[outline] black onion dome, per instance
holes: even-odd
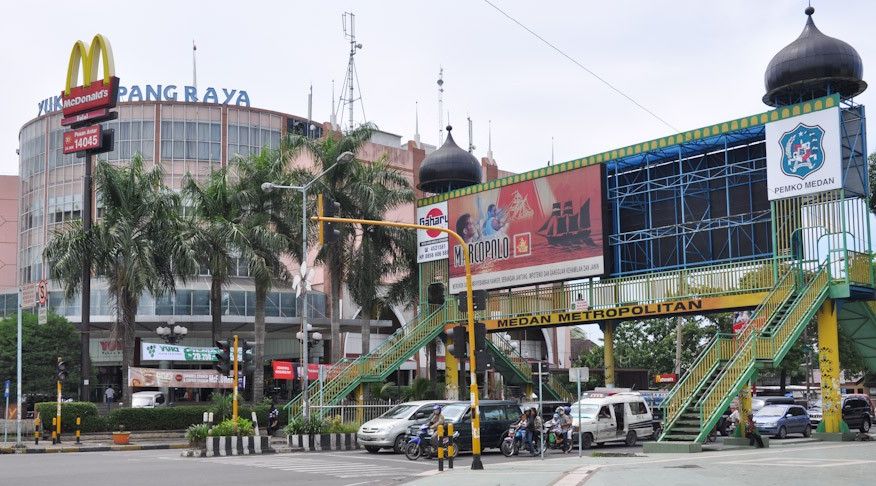
[[[816,27],[812,18],[815,9],[809,6],[805,12],[808,17],[805,27],[797,39],[777,53],[770,62],[765,73],[765,81],[766,93],[762,99],[765,104],[772,106],[794,103],[835,93],[839,93],[844,99],[853,97],[865,90],[867,85],[863,80],[863,65],[860,56],[852,46],[841,40],[825,35]]]
[[[424,159],[419,170],[419,181],[418,188],[426,192],[438,194],[481,183],[482,172],[480,164],[472,154],[458,146],[453,139],[451,133],[452,127],[447,125],[447,136],[443,145]]]

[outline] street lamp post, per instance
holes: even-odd
[[[164,341],[169,344],[174,345],[178,343],[187,335],[188,330],[185,326],[175,325],[171,319],[166,326],[159,326],[156,330],[156,334]],[[159,369],[172,369],[172,361],[168,360],[161,360],[159,364]],[[170,400],[170,396],[169,387],[163,387],[161,391],[165,396],[165,400]]]
[[[261,189],[266,192],[270,192],[275,189],[294,190],[301,192],[302,212],[302,250],[301,265],[306,268],[307,254],[307,213],[306,209],[307,199],[307,192],[311,185],[312,185],[331,170],[338,165],[352,161],[355,157],[355,153],[347,151],[341,154],[337,157],[335,163],[324,170],[315,177],[308,183],[301,186],[289,186],[276,184],[269,182],[262,183]],[[308,384],[308,378],[306,370],[306,366],[308,359],[308,351],[306,343],[302,348],[302,361],[305,365],[305,370],[302,374],[302,416],[306,419],[309,415]],[[302,289],[304,296],[304,305],[302,306],[301,325],[301,332],[305,337],[308,331],[307,322],[308,313],[307,292]],[[305,282],[300,285],[304,286]],[[302,278],[306,277],[302,274]]]

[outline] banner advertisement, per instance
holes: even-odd
[[[293,363],[288,361],[272,361],[273,377],[276,380],[291,380],[295,379],[295,375],[293,365]]]
[[[767,160],[767,176],[768,200],[774,200],[842,188],[842,155],[839,108],[835,107],[788,118],[767,124],[765,128]]]
[[[128,385],[134,387],[162,387],[185,388],[232,388],[234,381],[230,378],[222,375],[216,370],[184,370],[162,369],[130,367],[128,374]]]
[[[489,289],[515,287],[600,275],[605,273],[602,204],[602,165],[596,165],[521,182],[503,187],[448,200],[451,228],[461,235],[468,244],[471,258],[474,289]],[[449,255],[450,293],[465,291],[465,270],[462,246],[452,241]]]
[[[448,246],[448,234],[435,230],[417,230],[417,262],[422,263],[447,258]],[[417,224],[432,226],[448,229],[448,203],[445,201],[434,204],[417,208]]]
[[[320,367],[327,369],[331,366],[326,364],[322,364],[308,363],[307,366],[307,376],[309,381],[314,381],[319,379]],[[296,377],[301,376],[302,368],[299,364],[296,368]]]
[[[93,363],[114,364],[121,364],[123,359],[123,343],[117,340],[92,338],[90,341],[90,356]]]
[[[209,362],[216,361],[216,355],[219,350],[214,347],[192,347],[158,343],[141,342],[141,360],[146,361],[202,361]]]

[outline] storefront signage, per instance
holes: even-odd
[[[292,380],[295,378],[294,374],[294,370],[293,363],[288,361],[272,361],[273,377],[276,380]]]
[[[666,373],[660,374],[655,375],[655,383],[675,383],[677,380],[677,375],[674,373]]]
[[[218,352],[218,348],[212,347],[194,347],[157,343],[141,342],[141,359],[145,361],[216,361],[216,355]]]
[[[145,387],[199,388],[225,388],[229,389],[233,387],[233,379],[227,377],[214,370],[181,370],[128,367],[128,385],[136,388]]]
[[[531,327],[565,326],[614,320],[622,321],[642,319],[664,315],[677,315],[705,313],[709,311],[729,310],[743,308],[753,308],[762,302],[767,293],[753,293],[731,296],[691,299],[645,304],[640,304],[569,312],[522,315],[506,318],[484,320],[488,331],[502,330]]]
[[[172,84],[146,84],[143,85],[118,86],[117,102],[137,102],[146,101],[194,103],[198,102],[219,105],[231,105],[249,107],[251,103],[247,90],[208,87],[202,88],[191,86],[180,86]],[[44,99],[38,102],[38,116],[60,111],[64,108],[62,96],[58,95]]]
[[[100,149],[102,142],[102,128],[99,124],[71,130],[65,132],[63,139],[63,153],[68,154],[88,150]]]
[[[437,230],[417,230],[417,263],[423,263],[447,258],[448,248],[448,234]],[[448,203],[445,201],[434,204],[417,208],[417,223],[421,225],[431,226],[448,229]]]

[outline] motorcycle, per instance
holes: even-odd
[[[404,453],[407,459],[414,461],[422,457],[429,459],[437,456],[437,452],[433,446],[432,435],[429,430],[429,426],[424,424],[419,426],[418,430],[413,433],[409,433],[409,439],[404,448]],[[457,442],[459,435],[459,431],[453,433],[453,442],[451,445],[451,438],[446,436],[441,438],[442,444],[446,449],[446,457],[456,457],[458,450]],[[412,426],[411,430],[415,429]]]
[[[502,452],[507,458],[518,454],[521,448],[525,447],[525,445],[522,438],[517,437],[517,427],[512,425],[507,432],[500,447]],[[535,433],[533,436],[533,454],[537,455],[541,452],[540,447],[541,446],[540,433]]]
[[[566,435],[560,428],[558,423],[552,419],[545,423],[546,434],[545,441],[545,449],[558,449],[567,454],[572,448],[572,441],[566,439]]]

